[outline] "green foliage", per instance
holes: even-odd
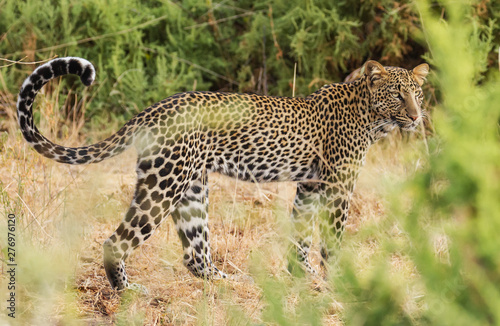
[[[97,0],[25,1],[5,0],[0,15],[0,31],[4,31],[0,44],[0,52],[5,59],[18,60],[26,56],[31,60],[44,60],[55,56],[79,56],[89,59],[97,67],[97,82],[93,90],[95,97],[86,110],[92,116],[106,116],[109,112],[119,118],[126,112],[126,119],[146,106],[177,92],[192,90],[221,90],[255,92],[291,96],[294,64],[298,63],[297,94],[306,95],[328,82],[341,80],[344,76],[370,58],[395,65],[418,60],[424,49],[409,38],[419,27],[416,11],[410,3],[381,0],[373,2],[280,0],[274,1],[223,1],[217,4],[210,1],[136,1]],[[14,94],[32,67],[17,65],[0,71],[7,87],[2,91]]]
[[[252,262],[253,273],[252,274],[260,288],[262,289],[265,306],[262,315],[263,320],[267,324],[273,324],[286,326],[295,325],[322,325],[322,316],[332,299],[329,294],[317,294],[311,292],[305,275],[291,278],[287,277],[283,278],[279,277],[269,276],[265,269],[266,265],[262,263],[268,261],[269,257],[254,255]],[[287,245],[286,240],[283,245]]]
[[[444,2],[443,11],[435,12],[429,1],[419,1],[419,7],[425,27],[424,34],[428,43],[434,70],[433,82],[442,94],[442,101],[434,110],[435,137],[430,140],[430,155],[427,163],[414,179],[395,189],[392,200],[392,214],[404,231],[406,242],[400,243],[389,237],[381,240],[386,250],[370,272],[360,273],[344,253],[343,274],[334,280],[345,301],[356,302],[346,310],[347,324],[384,324],[479,325],[500,324],[500,261],[498,253],[500,241],[496,233],[500,226],[500,160],[499,131],[500,113],[498,109],[500,82],[498,69],[487,69],[494,42],[492,23],[481,24],[473,6]],[[387,262],[395,254],[410,260],[419,274],[414,282],[401,281]],[[408,302],[415,304],[413,309],[408,308]]]
[[[432,256],[427,241],[417,241],[413,252],[416,262],[421,266],[421,272],[431,298],[436,297],[440,299],[441,312],[429,309],[429,319],[441,324],[442,315],[448,316],[448,324],[467,324],[466,320],[472,320],[479,324],[500,323],[500,315],[497,309],[500,305],[499,271],[500,265],[497,249],[500,243],[495,231],[500,225],[500,166],[499,127],[500,115],[497,104],[500,99],[498,91],[500,84],[498,70],[489,70],[484,79],[478,77],[486,68],[493,38],[491,25],[480,28],[477,21],[469,7],[450,5],[445,8],[449,15],[448,24],[444,24],[427,10],[426,3],[421,3],[429,31],[428,37],[436,66],[440,68],[437,74],[443,94],[443,102],[436,110],[436,129],[439,135],[439,143],[434,144],[437,154],[431,156],[429,168],[415,181],[418,191],[415,196],[417,201],[407,223],[418,227],[409,234],[416,239],[427,240],[424,232],[415,232],[422,227],[420,221],[415,219],[427,208],[434,220],[441,221],[450,239],[449,264],[444,264]],[[472,23],[464,25],[464,20]]]
[[[414,67],[426,49],[416,39],[423,37],[418,12],[411,1],[396,2],[384,0],[366,2],[282,0],[270,1],[225,1],[218,3],[194,0],[178,2],[169,1],[103,0],[20,1],[4,0],[0,14],[0,52],[5,59],[18,60],[26,56],[31,60],[44,60],[55,56],[82,56],[95,63],[98,73],[94,100],[89,104],[88,111],[92,116],[105,116],[110,113],[119,117],[126,112],[126,119],[146,106],[174,93],[189,90],[222,90],[256,92],[290,96],[294,65],[298,62],[297,94],[306,95],[328,82],[340,80],[368,59],[376,59],[387,64]],[[499,28],[492,20],[500,15],[498,5],[480,1],[474,6],[475,28],[478,34],[487,33],[498,40]],[[4,92],[15,93],[31,67],[17,65],[0,71],[7,87]],[[491,66],[492,55],[483,57],[482,67]]]

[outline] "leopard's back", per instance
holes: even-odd
[[[137,142],[139,155],[146,160],[154,160],[156,155],[161,154],[164,160],[171,160],[174,166],[182,157],[187,158],[196,169],[203,167],[208,171],[218,172],[247,181],[261,182],[291,180],[298,181],[315,177],[322,143],[322,125],[317,112],[313,110],[306,99],[300,98],[273,97],[250,94],[241,94],[210,92],[189,92],[175,95],[164,100],[145,110],[143,116],[137,116],[138,123],[146,126],[142,135]]]

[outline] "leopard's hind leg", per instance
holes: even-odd
[[[206,173],[198,179],[192,182],[187,192],[185,192],[176,208],[172,213],[173,220],[182,243],[184,253],[183,262],[186,267],[196,276],[206,279],[217,279],[228,277],[213,264],[211,257],[208,222],[208,187]]]
[[[107,277],[112,287],[119,290],[129,288],[146,290],[145,288],[129,283],[126,272],[124,262],[132,251],[144,243],[167,216],[171,214],[174,207],[178,204],[183,192],[187,190],[188,182],[182,179],[178,180],[172,165],[168,160],[140,158],[137,165],[138,179],[133,200],[122,222],[113,234],[104,243],[104,265]]]

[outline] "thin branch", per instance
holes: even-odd
[[[250,16],[260,12],[264,12],[264,10],[260,10],[258,11],[248,12],[237,15],[224,18],[213,21],[197,24],[185,27],[184,29],[188,30],[191,29],[198,27],[203,27],[209,25],[213,25],[219,23],[228,21],[236,19],[243,17]]]
[[[292,90],[292,97],[295,97],[295,93],[296,81],[296,76],[297,66],[297,62],[295,62],[294,67],[293,83]]]
[[[265,25],[262,26],[263,42],[263,59],[262,57],[263,63],[263,91],[264,95],[268,95],[267,75],[267,65],[266,60],[267,62],[266,53],[266,42]]]
[[[173,59],[175,59],[192,66],[193,67],[203,71],[216,77],[224,80],[230,83],[235,85],[239,85],[239,83],[229,78],[214,71],[199,65],[193,62],[168,53],[164,53],[168,56]],[[142,47],[144,50],[155,53],[158,53],[158,51],[154,49],[145,47]]]
[[[430,155],[429,148],[426,135],[425,129],[423,121],[420,124],[420,131],[422,135],[427,155],[428,156]]]
[[[28,211],[32,216],[35,221],[39,226],[42,232],[51,239],[53,239],[53,237],[45,231],[44,227],[41,224],[36,217],[27,204],[19,194],[20,193],[16,193],[16,194],[23,204]]]
[[[58,56],[55,56],[51,58],[39,61],[22,62],[28,57],[26,55],[25,57],[17,61],[4,58],[0,58],[0,61],[5,61],[10,63],[2,66],[0,66],[0,68],[8,67],[17,64],[23,64],[28,65],[35,64],[44,63],[53,59],[57,57]]]
[[[75,41],[57,45],[43,48],[35,50],[38,52],[47,52],[71,46],[77,45],[94,41],[115,36],[120,35],[126,34],[134,30],[141,29],[148,26],[156,23],[160,21],[164,20],[170,16],[168,15],[164,15],[148,21],[130,28],[119,31],[86,38]],[[5,56],[14,56],[23,52],[14,52]]]
[[[270,5],[269,4],[268,14],[270,21],[271,33],[272,33],[274,45],[278,52],[277,52],[276,56],[276,60],[278,60],[279,61],[282,57],[283,59],[283,52],[281,49],[277,40],[276,34],[274,28],[274,23],[272,10],[272,6]]]

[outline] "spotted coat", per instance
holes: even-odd
[[[184,250],[184,264],[194,275],[205,278],[225,278],[225,274],[214,265],[211,259],[207,219],[208,195],[207,179],[209,172],[217,172],[243,180],[252,182],[297,181],[297,191],[292,214],[298,258],[309,272],[314,272],[307,257],[311,243],[312,227],[316,220],[320,227],[322,254],[326,259],[340,243],[348,214],[349,204],[358,174],[370,145],[396,127],[407,130],[413,130],[422,119],[422,85],[429,68],[425,63],[411,70],[382,66],[374,61],[368,61],[351,82],[327,85],[305,98],[291,98],[212,92],[190,92],[173,95],[149,107],[126,123],[118,132],[101,142],[88,146],[73,148],[56,145],[41,134],[33,123],[32,105],[37,92],[51,79],[67,74],[79,75],[84,85],[89,86],[95,80],[95,70],[89,61],[80,58],[68,57],[53,60],[37,68],[23,83],[17,102],[18,122],[26,141],[39,153],[58,162],[70,164],[96,163],[120,153],[134,145],[138,152],[136,189],[130,207],[116,230],[104,244],[104,266],[112,287],[119,289],[135,287],[127,279],[124,262],[132,250],[144,243],[168,215],[172,216]]]

